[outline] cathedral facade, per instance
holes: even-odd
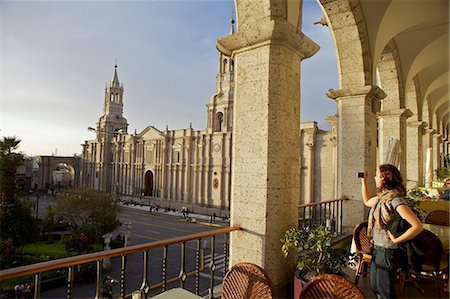
[[[96,139],[85,141],[82,151],[83,163],[81,174],[81,185],[93,189],[118,194],[136,196],[150,196],[182,203],[225,209],[229,209],[231,181],[231,157],[234,80],[234,61],[223,54],[219,54],[219,69],[216,79],[216,92],[207,105],[207,125],[205,130],[199,131],[189,128],[177,130],[160,130],[150,125],[140,133],[128,134],[128,124],[123,114],[123,85],[120,84],[116,66],[111,80],[105,89],[103,114],[96,123],[97,127],[89,129],[96,132]]]

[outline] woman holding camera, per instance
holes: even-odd
[[[419,219],[409,207],[404,200],[406,192],[400,172],[395,166],[388,164],[383,164],[377,170],[375,180],[377,195],[371,197],[366,183],[367,171],[361,179],[362,193],[363,201],[366,206],[371,208],[368,221],[368,234],[371,239],[373,248],[372,261],[370,268],[370,281],[371,287],[377,298],[396,298],[395,286],[396,278],[396,272],[400,262],[398,245],[415,237],[423,230],[422,224]],[[388,230],[388,224],[401,218],[405,219],[411,227],[402,234],[396,237]]]

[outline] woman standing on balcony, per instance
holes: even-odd
[[[377,298],[396,298],[395,286],[397,269],[400,263],[400,253],[397,245],[415,237],[423,230],[422,223],[409,207],[404,200],[406,192],[400,172],[395,166],[388,164],[379,166],[376,173],[375,180],[377,192],[376,196],[371,197],[367,187],[367,171],[361,180],[362,186],[362,196],[365,205],[371,208],[368,221],[368,234],[372,241],[373,248],[372,261],[370,268],[370,281],[371,287]],[[402,218],[404,219],[412,226],[402,234],[396,237],[389,232],[387,226],[388,224]]]

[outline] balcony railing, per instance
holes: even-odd
[[[74,267],[79,265],[96,262],[97,266],[95,298],[101,298],[101,287],[103,276],[103,264],[106,259],[117,257],[121,257],[120,286],[120,298],[126,298],[132,296],[126,293],[126,285],[127,277],[126,272],[127,256],[136,253],[143,253],[143,260],[142,264],[143,270],[142,279],[142,283],[139,290],[143,296],[148,297],[151,290],[161,288],[163,292],[167,290],[168,284],[179,281],[182,288],[185,288],[186,279],[190,276],[195,276],[195,293],[200,296],[200,274],[204,269],[202,241],[210,237],[210,247],[211,259],[208,265],[209,271],[209,284],[208,289],[209,297],[213,299],[213,292],[215,276],[215,270],[219,262],[215,260],[216,250],[216,236],[224,236],[223,249],[224,258],[223,273],[223,276],[227,270],[228,260],[228,247],[229,233],[235,231],[240,230],[240,227],[227,227],[211,231],[194,234],[148,243],[131,246],[112,250],[87,254],[24,266],[9,269],[0,271],[0,282],[12,278],[30,275],[34,275],[34,298],[40,298],[41,274],[47,271],[61,269],[67,269],[67,279],[66,296],[68,299],[73,297],[74,279]],[[150,285],[150,277],[148,272],[149,266],[149,250],[163,249],[162,264],[162,273],[160,282]],[[169,246],[180,246],[179,257],[180,270],[178,275],[170,278],[168,278]],[[187,242],[195,242],[195,268],[192,272],[187,270],[186,253]]]
[[[343,199],[337,199],[335,200],[325,201],[299,205],[299,227],[304,229],[318,227],[316,226],[322,225],[328,227],[337,236],[341,235],[343,231],[342,227],[343,219]]]

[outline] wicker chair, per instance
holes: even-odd
[[[449,226],[449,222],[450,214],[448,211],[440,210],[434,210],[429,213],[426,217],[424,221],[426,223],[434,225]],[[442,278],[443,282],[443,289],[446,294],[448,294],[449,267],[449,258],[448,254],[443,254],[443,261],[441,261],[441,268],[443,268],[442,272],[443,272]]]
[[[359,278],[361,274],[365,275],[369,274],[367,270],[370,265],[372,258],[372,249],[369,238],[368,239],[367,232],[368,223],[369,222],[365,221],[356,226],[353,232],[353,238],[355,243],[356,249],[357,269],[355,275],[355,279],[354,283],[358,286]]]
[[[267,275],[263,269],[256,265],[251,263],[247,263],[239,263],[233,266],[226,274],[223,280],[221,296],[222,299],[273,299],[271,283]]]
[[[442,272],[441,263],[443,252],[443,246],[441,240],[433,233],[425,229],[417,237],[422,239],[428,244],[428,248],[425,253],[424,260],[422,267],[422,273],[424,273],[435,278],[438,297],[440,298],[443,290],[441,282],[442,276]],[[403,298],[404,291],[404,287],[405,281],[414,281],[417,277],[417,275],[409,273],[401,272],[400,271],[399,280],[398,296]]]
[[[324,298],[343,299],[351,298],[354,299],[362,299],[366,298],[360,289],[354,284],[350,281],[340,276],[333,274],[324,274],[312,277],[308,283],[302,291],[300,295],[300,299],[326,299]]]
[[[440,210],[433,210],[435,211],[431,211],[426,217],[424,221],[425,223],[429,224],[445,226],[449,226],[449,220],[450,214],[448,211]]]

